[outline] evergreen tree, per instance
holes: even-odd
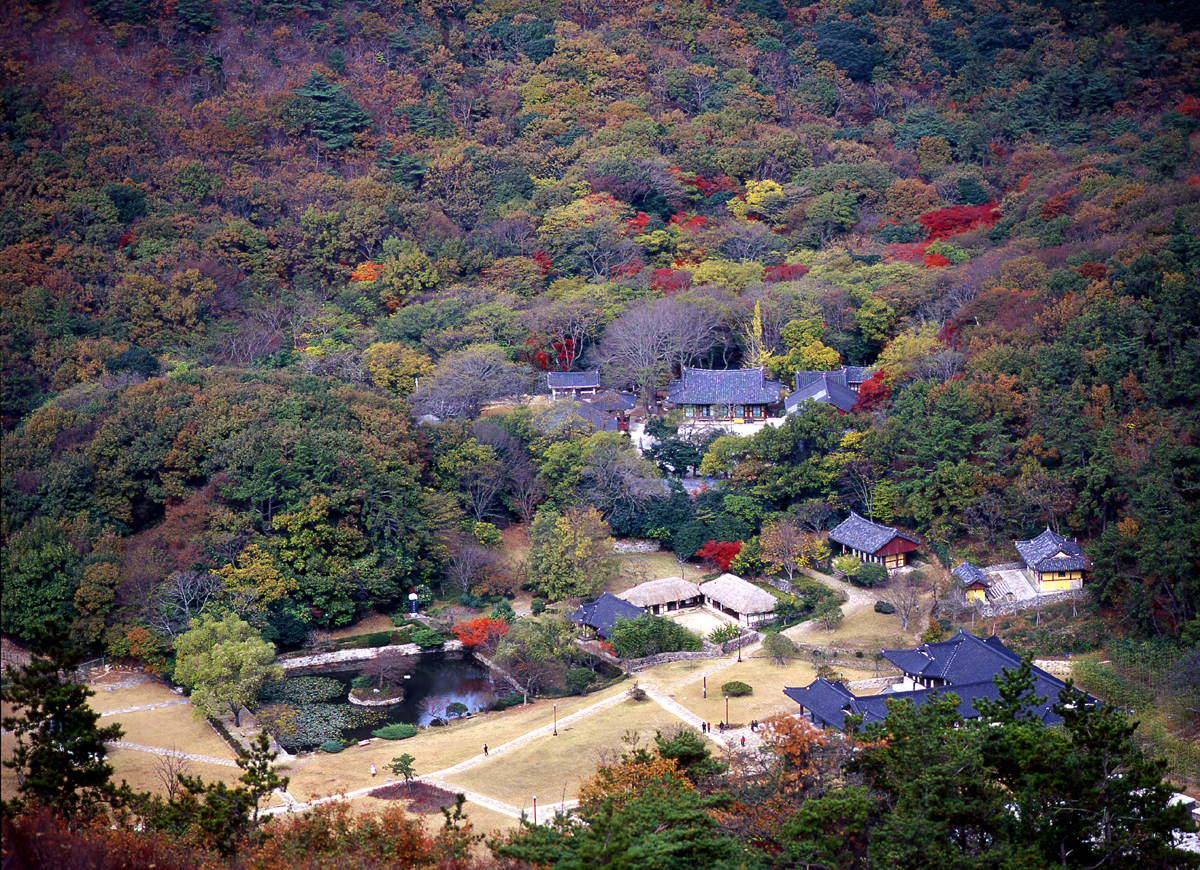
[[[3,728],[17,735],[13,754],[2,763],[17,772],[19,798],[0,803],[5,815],[27,802],[38,802],[69,816],[96,812],[99,805],[128,797],[128,789],[114,787],[110,780],[114,769],[105,760],[105,741],[117,740],[124,734],[117,723],[100,729],[97,724],[100,717],[86,702],[95,693],[68,677],[82,661],[80,651],[67,643],[66,635],[57,623],[37,632],[36,647],[30,663],[19,668],[5,667],[6,682],[0,695],[6,705],[12,705],[12,713],[2,718]]]

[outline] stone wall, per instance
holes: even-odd
[[[720,657],[725,654],[722,650],[709,642],[705,640],[703,650],[694,652],[676,652],[662,653],[637,659],[623,660],[622,665],[626,671],[632,673],[647,669],[656,665],[668,662],[712,659]]]
[[[1008,601],[980,602],[975,605],[978,615],[982,617],[990,617],[1008,615],[1021,611],[1033,609],[1070,600],[1084,600],[1090,597],[1086,589],[1074,589],[1051,593],[1039,594],[1031,598]]]
[[[443,646],[428,650],[424,650],[415,644],[392,645],[380,647],[351,649],[300,656],[277,660],[287,674],[293,676],[320,673],[324,671],[345,670],[357,664],[374,658],[386,650],[400,650],[406,655],[418,655],[441,652],[450,653],[462,653],[463,649],[461,642],[457,640],[448,640]]]

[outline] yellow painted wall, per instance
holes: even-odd
[[[1069,572],[1066,577],[1058,577],[1053,573],[1047,573],[1041,574],[1040,591],[1046,593],[1082,588],[1082,572]]]
[[[982,602],[986,600],[986,590],[982,589],[971,589],[966,591],[966,595],[969,600],[972,600]]]

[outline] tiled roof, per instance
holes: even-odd
[[[874,374],[874,370],[868,367],[852,366],[841,366],[841,372],[849,383],[861,383],[868,379]]]
[[[668,403],[679,404],[706,405],[731,404],[771,404],[779,401],[781,389],[780,382],[766,379],[763,368],[732,370],[712,370],[684,367],[681,379],[671,381],[666,399]]]
[[[991,584],[986,575],[979,567],[965,561],[951,571],[952,575],[960,579],[964,585],[968,587],[974,584],[982,584],[985,588],[990,586]]]
[[[598,370],[580,372],[557,372],[553,371],[547,372],[547,382],[549,387],[553,389],[595,389],[599,387]]]
[[[925,645],[915,650],[883,650],[885,657],[910,676],[940,676],[948,681],[948,685],[927,689],[904,690],[863,697],[856,696],[840,684],[819,679],[805,687],[784,689],[785,694],[835,728],[844,728],[844,716],[851,713],[863,714],[865,725],[886,718],[888,700],[908,701],[917,706],[940,694],[953,693],[960,698],[959,714],[967,719],[979,715],[974,705],[979,699],[1000,700],[995,678],[1005,669],[1016,670],[1022,660],[994,636],[985,641],[962,631],[946,642]],[[1028,711],[1047,724],[1056,724],[1061,718],[1052,710],[1065,683],[1035,667],[1032,671],[1034,696],[1043,699]],[[1086,703],[1096,703],[1094,698],[1083,694]]]
[[[785,408],[788,413],[794,412],[801,402],[810,399],[822,404],[829,404],[846,413],[850,412],[859,397],[845,384],[845,376],[836,372],[796,372],[796,390],[785,399]]]
[[[914,650],[882,650],[883,657],[911,676],[942,679],[952,684],[969,683],[990,679],[1003,668],[1012,668],[1020,665],[1020,657],[1007,648],[998,638],[990,638],[986,641],[961,630],[947,641],[925,644]]]
[[[635,619],[648,611],[605,592],[595,601],[581,605],[572,618],[573,622],[593,628],[602,637],[609,639],[618,619]]]
[[[595,408],[610,412],[627,411],[631,410],[636,406],[637,398],[634,394],[617,392],[609,390],[599,393],[592,397],[583,400]]]
[[[1041,572],[1060,571],[1076,571],[1090,569],[1091,565],[1076,542],[1059,535],[1048,528],[1033,540],[1014,542],[1017,550],[1026,565]]]
[[[818,678],[805,687],[785,687],[783,691],[785,695],[804,707],[825,723],[840,730],[844,727],[844,716],[855,711],[854,705],[857,698],[839,681],[829,681],[823,678]]]
[[[896,529],[871,522],[852,511],[850,516],[829,533],[829,539],[862,552],[873,554],[895,538],[899,537],[914,544],[920,543],[917,539],[902,533]]]
[[[794,376],[795,390],[800,391],[810,384],[820,381],[826,381],[848,387],[846,374],[844,370],[835,371],[797,371]]]
[[[740,614],[750,614],[767,613],[773,611],[777,600],[773,595],[733,574],[726,573],[713,580],[700,584],[699,589],[702,594],[735,611]]]

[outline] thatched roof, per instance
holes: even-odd
[[[696,598],[701,595],[700,587],[680,577],[669,577],[642,583],[622,593],[618,597],[638,606],[647,607]]]
[[[727,573],[715,579],[699,585],[701,593],[724,606],[742,614],[750,614],[767,613],[773,611],[776,603],[776,598],[769,593],[735,575]]]

